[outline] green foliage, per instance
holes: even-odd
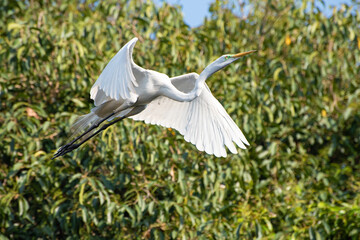
[[[249,14],[233,13],[231,5],[218,1],[210,6],[211,16],[198,28],[190,29],[183,21],[180,7],[164,4],[158,8],[149,1],[134,0],[84,1],[23,1],[3,0],[0,4],[0,59],[1,63],[0,82],[0,239],[40,238],[51,239],[104,238],[131,239],[135,238],[172,239],[252,239],[256,238],[277,239],[359,239],[360,233],[360,73],[360,9],[344,5],[328,17],[319,11],[313,1],[249,1]],[[68,140],[71,124],[77,116],[88,112],[93,105],[89,98],[89,90],[105,65],[121,46],[136,35],[140,40],[134,51],[134,60],[141,66],[174,76],[193,71],[200,73],[205,66],[220,55],[254,49],[260,50],[216,74],[207,81],[211,89],[246,135],[251,145],[249,149],[227,158],[217,158],[198,151],[178,133],[166,128],[145,125],[128,119],[116,125],[78,150],[63,157],[51,160],[54,151]]]

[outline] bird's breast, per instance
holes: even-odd
[[[166,86],[166,81],[168,81],[168,77],[164,74],[149,70],[147,70],[147,72],[142,79],[138,81],[138,85],[136,88],[136,92],[138,96],[138,100],[137,103],[146,105],[161,95],[161,89],[165,84]]]
[[[153,85],[147,85],[143,86],[139,86],[137,90],[138,99],[137,104],[145,105],[149,103],[159,96],[159,88]]]

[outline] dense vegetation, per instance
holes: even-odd
[[[180,7],[167,5],[156,6],[150,1],[128,0],[92,1],[50,0],[28,1],[2,0],[0,4],[0,125],[0,239],[25,238],[64,239],[91,238],[218,239],[251,238],[282,239],[343,239],[348,238],[359,239],[360,233],[360,17],[359,6],[341,6],[326,17],[317,7],[322,2],[281,0],[271,1],[252,1],[240,7],[241,12],[234,12],[231,5],[218,1],[210,7],[211,16],[200,27],[191,29],[184,23]],[[252,146],[236,155],[230,155],[226,158],[216,158],[199,151],[176,131],[126,119],[76,151],[51,161],[54,151],[68,140],[71,125],[77,115],[86,114],[93,105],[89,97],[89,90],[110,58],[129,40],[135,36],[139,39],[134,51],[134,60],[141,66],[174,76],[193,71],[200,73],[205,66],[220,55],[254,49],[260,50],[216,74],[208,80],[208,85],[247,137]]]

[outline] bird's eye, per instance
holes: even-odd
[[[227,55],[226,57],[225,55],[225,60],[227,60],[232,56]]]

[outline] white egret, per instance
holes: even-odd
[[[154,124],[176,129],[184,136],[185,140],[194,144],[200,150],[218,157],[227,155],[225,145],[233,153],[238,153],[233,141],[241,148],[245,149],[248,142],[243,134],[222,106],[212,94],[205,82],[211,75],[242,57],[255,51],[251,51],[230,55],[223,55],[206,67],[200,74],[191,73],[171,78],[164,74],[142,68],[135,64],[132,57],[133,49],[138,39],[133,38],[111,59],[91,89],[90,96],[94,101],[95,106],[90,113],[79,118],[74,125],[75,133],[83,132],[87,127],[89,129],[69,143],[61,147],[55,154],[53,158],[63,155],[77,148],[89,139],[116,122],[128,117],[137,120],[143,120],[147,123]],[[110,121],[99,129],[95,131],[105,120]]]

